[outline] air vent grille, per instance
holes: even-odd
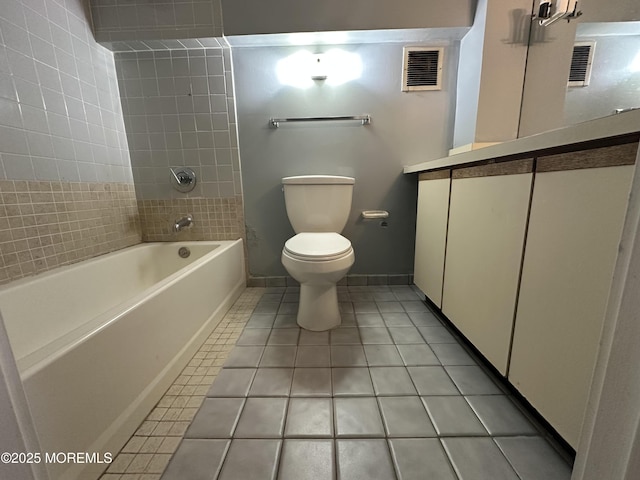
[[[430,47],[405,47],[404,52],[403,85],[402,91],[440,90],[441,88],[443,49]]]
[[[568,86],[573,87],[583,87],[588,85],[590,79],[593,54],[595,46],[595,42],[579,42],[574,45],[568,83]]]

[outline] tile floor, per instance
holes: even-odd
[[[339,297],[343,318],[342,326],[330,332],[309,332],[296,327],[298,291],[294,288],[248,289],[214,333],[184,373],[183,384],[175,384],[104,475],[102,480],[271,480],[323,480],[327,479],[370,480],[486,480],[569,480],[572,469],[545,439],[545,434],[435,316],[410,286],[340,287]],[[157,435],[164,432],[170,434],[158,441]],[[216,375],[210,389],[205,383]],[[201,401],[200,410],[192,406]],[[227,357],[221,370],[222,357]]]

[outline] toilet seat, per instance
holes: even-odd
[[[284,252],[292,258],[307,261],[327,261],[339,259],[347,255],[353,250],[349,240],[337,233],[333,232],[305,232],[298,234],[291,238],[285,243]]]

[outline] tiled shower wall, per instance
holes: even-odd
[[[220,48],[172,49],[119,53],[115,55],[125,120],[144,241],[179,240],[229,240],[244,237],[240,163],[237,142],[230,49]],[[193,192],[181,193],[174,189],[170,167],[176,168],[186,165],[195,171],[197,182]],[[171,230],[174,220],[190,213],[194,219],[194,228],[176,234]]]
[[[3,2],[0,11],[0,187],[2,198],[0,209],[0,283],[61,265],[81,260],[140,242],[140,234],[127,144],[112,53],[94,42],[88,17],[88,4],[83,0],[12,0]]]
[[[96,39],[100,41],[138,40],[147,39],[172,39],[210,37],[222,37],[222,16],[220,0],[91,0],[91,11],[95,27]]]

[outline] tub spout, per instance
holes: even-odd
[[[173,228],[174,232],[179,232],[185,228],[190,228],[192,227],[194,222],[192,217],[191,215],[187,215],[187,216],[181,218],[175,221]]]

